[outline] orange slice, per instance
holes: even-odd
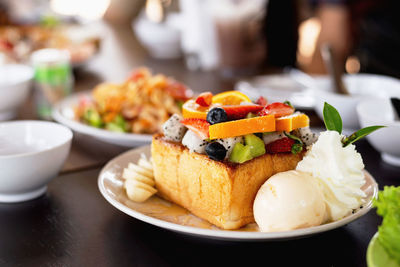
[[[296,129],[309,126],[309,117],[306,115],[301,113],[301,114],[296,115],[296,114],[290,116],[278,118],[276,120],[276,131],[285,131],[289,132]]]
[[[223,105],[238,105],[242,102],[251,102],[251,101],[248,96],[238,91],[226,91],[213,96],[212,101],[212,103],[219,103]]]
[[[203,107],[194,102],[196,101],[192,99],[185,102],[182,107],[182,114],[184,118],[195,118],[202,119],[206,120],[207,114],[209,107]]]
[[[274,115],[268,115],[264,116],[237,120],[220,123],[214,124],[209,126],[210,139],[226,138],[231,137],[240,136],[253,133],[264,132],[270,132],[275,131],[275,119]]]

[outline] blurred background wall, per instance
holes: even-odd
[[[196,70],[220,70],[223,75],[231,76],[251,73],[267,68],[296,67],[313,74],[322,74],[327,72],[320,52],[321,44],[330,43],[342,71],[349,73],[366,72],[384,74],[398,77],[400,69],[400,54],[397,49],[400,44],[399,2],[394,0],[329,0],[325,1],[311,0],[255,0],[251,1],[239,0],[133,0],[20,0],[16,1],[0,0],[0,24],[24,24],[37,22],[45,13],[59,16],[66,20],[73,20],[82,23],[99,20],[132,28],[135,36],[152,57],[165,58],[183,57],[189,69]]]

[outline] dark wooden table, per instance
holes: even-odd
[[[366,266],[366,248],[381,221],[374,209],[358,220],[338,229],[306,238],[288,241],[262,242],[225,242],[187,236],[149,225],[126,215],[109,205],[99,192],[97,185],[97,179],[102,165],[124,149],[110,149],[109,153],[100,153],[96,147],[87,148],[75,140],[69,157],[60,175],[49,183],[47,194],[37,199],[19,204],[0,204],[0,266],[206,266],[249,266],[259,264],[271,266]],[[187,84],[197,91],[208,90],[219,91],[232,89],[233,82],[221,79],[216,73],[194,72],[188,71],[181,60],[158,61],[147,57],[145,51],[139,46],[129,27],[102,25],[102,31],[106,37],[100,54],[85,68],[76,72],[77,91],[89,89],[100,81],[122,81],[133,67],[145,65],[158,72],[173,76]],[[400,185],[400,169],[383,163],[379,154],[364,140],[357,143],[357,149],[362,154],[366,168],[376,179],[381,189],[386,185]],[[35,118],[31,101],[28,101],[20,113],[19,119]],[[321,123],[311,111],[312,125]]]

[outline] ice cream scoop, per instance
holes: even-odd
[[[255,220],[262,232],[269,232],[284,231],[320,225],[324,220],[326,208],[322,191],[316,179],[309,174],[297,171],[288,171],[276,174],[268,179],[261,187],[258,192],[255,199],[253,209]]]

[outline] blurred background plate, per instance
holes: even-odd
[[[74,94],[66,98],[55,105],[53,111],[52,116],[54,120],[60,123],[69,127],[75,132],[100,140],[107,143],[125,147],[133,147],[151,143],[152,135],[148,134],[119,133],[93,127],[85,124],[78,121],[74,118],[74,107],[78,105],[80,99],[84,97],[89,99],[92,93],[89,91]]]
[[[290,73],[286,73],[282,74],[268,75],[259,76],[246,80],[239,81],[235,86],[236,90],[240,91],[248,95],[253,100],[257,99],[260,96],[266,97],[269,103],[278,102],[290,101],[293,106],[298,109],[313,109],[314,105],[314,99],[310,93],[310,88],[303,83],[301,83]]]

